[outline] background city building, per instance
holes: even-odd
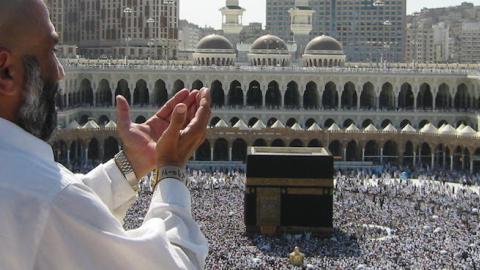
[[[331,36],[342,42],[348,59],[352,61],[399,61],[403,59],[404,55],[406,16],[406,0],[394,0],[390,1],[376,0],[357,1],[337,0],[310,0],[309,5],[315,12],[313,16],[311,38],[323,34]],[[294,7],[295,0],[267,0],[267,7],[266,26],[268,31],[286,40],[293,40],[293,35],[290,29],[290,19],[288,10]]]
[[[480,60],[480,6],[475,6],[471,3],[464,2],[460,5],[451,7],[428,9],[424,9],[420,12],[414,14],[407,17],[408,25],[406,29],[407,33],[407,37],[405,45],[406,49],[406,54],[405,61],[410,62],[443,63],[449,62],[460,63],[478,63]]]
[[[178,42],[178,19],[179,15],[178,0],[144,0],[138,1],[126,0],[107,0],[97,1],[87,0],[83,1],[77,0],[47,0],[46,3],[50,10],[51,19],[61,37],[61,44],[77,45],[79,53],[84,57],[95,58],[117,58],[121,57],[165,59],[175,58]]]

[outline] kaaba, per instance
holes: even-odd
[[[253,233],[260,232],[261,234],[272,235],[283,233],[293,233],[310,232],[317,235],[329,235],[333,230],[333,175],[334,169],[332,156],[325,148],[267,147],[249,147],[248,152],[246,173],[247,177],[244,201],[244,217],[247,233]]]

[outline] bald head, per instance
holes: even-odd
[[[38,26],[48,18],[48,12],[42,0],[0,0],[0,47],[11,50],[19,48],[24,44],[29,44],[28,40],[32,38],[32,34],[38,31]]]

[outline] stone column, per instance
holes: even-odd
[[[435,155],[433,151],[431,154],[431,169],[434,169],[435,167]]]
[[[89,146],[85,147],[84,154],[84,164],[86,165],[88,161],[88,147]]]
[[[70,147],[68,147],[67,150],[67,163],[66,165],[69,169],[70,165]]]
[[[347,161],[347,150],[345,147],[343,150],[343,160],[346,161]]]
[[[211,153],[210,160],[211,161],[215,160],[214,159],[214,150],[213,145],[210,149],[210,153],[211,151],[210,155]]]
[[[381,147],[380,150],[380,163],[383,164],[383,147]]]
[[[228,161],[232,161],[232,148],[233,147],[229,146],[228,153]]]
[[[474,163],[473,158],[472,160],[473,155],[470,155],[470,174],[473,174],[473,167]]]
[[[453,152],[450,156],[450,171],[453,171]]]
[[[416,164],[416,150],[414,150],[413,153],[413,166],[417,165]]]
[[[446,154],[447,153],[443,152],[442,163],[443,164],[442,168],[445,169],[446,161]]]
[[[362,162],[366,161],[365,160],[365,147],[362,147]]]

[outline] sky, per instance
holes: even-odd
[[[217,29],[221,29],[221,14],[219,10],[221,7],[225,6],[226,0],[180,0],[180,19],[185,19],[200,26],[211,26]],[[265,27],[266,3],[265,5],[266,0],[240,0],[240,5],[246,9],[243,19],[243,24],[246,25],[250,22],[262,22]],[[430,8],[452,6],[458,5],[466,1],[474,4],[475,5],[480,5],[480,0],[407,0],[407,14],[419,11],[424,7]]]

